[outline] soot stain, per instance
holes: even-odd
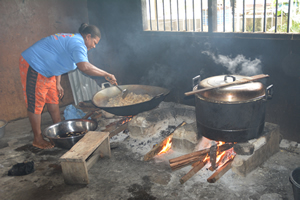
[[[152,183],[151,184],[150,179],[148,176],[144,176],[146,177],[143,177],[144,184],[143,185],[135,184],[131,185],[128,189],[128,193],[129,192],[134,196],[129,198],[127,199],[129,200],[142,200],[140,199],[147,200],[156,200],[156,197],[153,196],[148,193],[150,192]]]

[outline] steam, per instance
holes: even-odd
[[[176,75],[175,71],[177,70],[172,70],[171,67],[165,65],[157,64],[157,63],[152,66],[147,75],[142,77],[141,79],[141,83],[147,85],[159,86],[161,87],[172,88],[174,80],[175,80]]]
[[[252,60],[247,59],[242,55],[238,55],[234,58],[231,58],[227,56],[221,55],[217,55],[216,57],[213,53],[206,51],[201,52],[211,57],[215,62],[216,64],[220,64],[225,67],[226,67],[228,71],[232,74],[235,74],[249,76],[257,75],[262,73],[262,69],[261,62],[259,59]]]

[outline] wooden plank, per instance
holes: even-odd
[[[62,169],[64,180],[66,184],[87,184],[89,183],[87,167],[85,162],[73,162],[67,161],[69,162],[61,162]]]
[[[93,154],[86,162],[87,170],[89,170],[92,166],[94,164],[97,162],[100,156],[100,154]]]
[[[111,151],[109,138],[107,137],[101,144],[98,149],[99,149],[99,153],[98,153],[99,155],[102,154],[105,156],[111,157]]]
[[[86,133],[84,137],[77,142],[71,149],[60,158],[61,161],[66,161],[81,162],[86,160],[90,155],[104,140],[108,138],[109,134],[109,132],[104,132],[90,131]]]

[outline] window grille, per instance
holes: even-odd
[[[211,31],[218,32],[243,32],[266,33],[300,33],[300,0],[142,0],[143,21],[144,31],[166,31],[189,32],[209,32],[209,26],[215,27]],[[209,6],[212,11],[211,15],[212,23],[210,24],[208,13],[209,13]]]

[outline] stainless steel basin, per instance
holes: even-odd
[[[67,136],[66,133],[71,132],[76,133],[83,132],[92,131],[96,130],[97,126],[97,124],[95,121],[86,119],[74,119],[70,120],[66,120],[52,125],[43,130],[43,135],[56,145],[55,146],[57,147],[63,148],[65,149],[69,149],[76,143],[85,135],[81,134],[76,136]]]

